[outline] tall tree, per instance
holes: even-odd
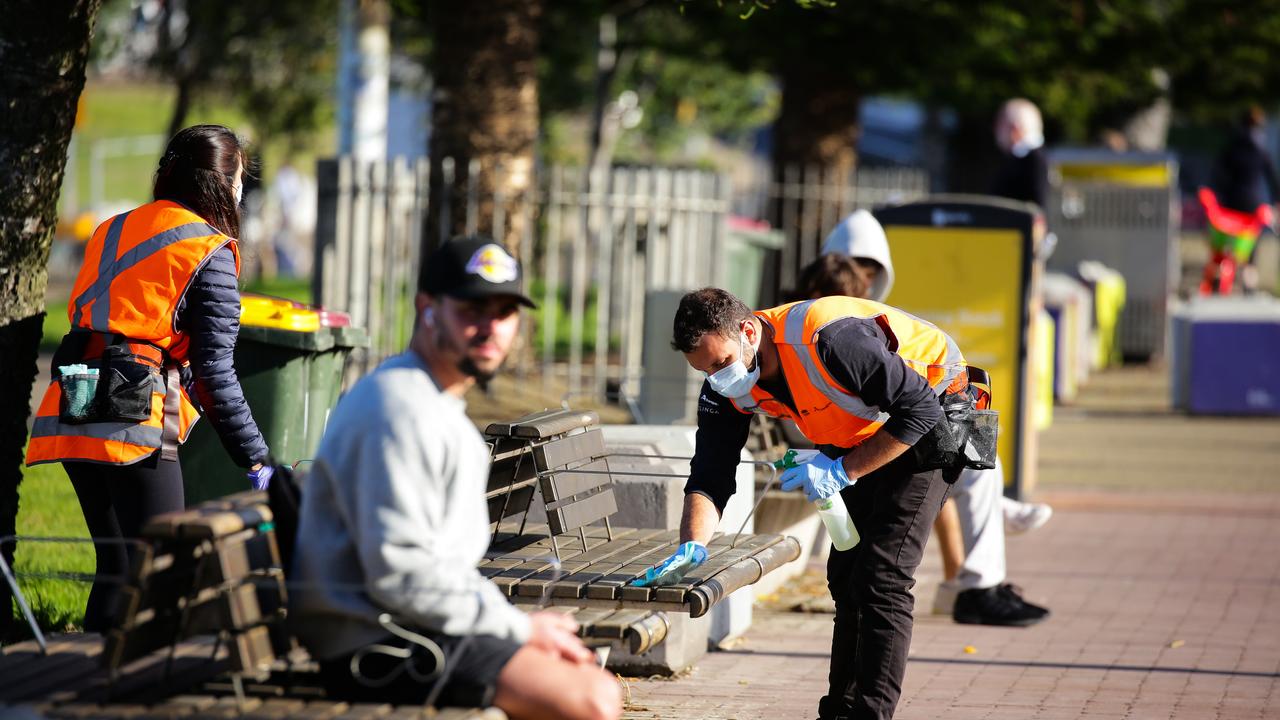
[[[309,132],[325,120],[336,67],[338,0],[276,0],[267,3],[254,0],[225,0],[221,2],[202,2],[198,0],[171,0],[163,4],[157,51],[151,59],[153,66],[173,83],[177,94],[169,126],[170,137],[185,126],[193,104],[200,98],[230,98],[248,118],[260,137]]]
[[[8,7],[0,27],[0,143],[0,538],[15,534],[22,457],[39,341],[42,331],[48,260],[56,218],[56,208],[78,101],[83,87],[91,34],[101,0],[17,0]],[[0,638],[12,620],[8,587],[0,585]],[[4,559],[12,565],[14,545],[4,545]]]
[[[478,4],[439,2],[429,4],[428,17],[434,36],[431,65],[434,82],[431,139],[431,194],[425,239],[431,244],[467,230],[468,207],[474,197],[475,229],[496,234],[514,253],[524,236],[533,198],[536,144],[538,129],[538,49],[544,0],[492,0]],[[495,218],[501,216],[501,232],[495,232]],[[443,166],[446,161],[452,162],[451,173]],[[502,203],[495,202],[495,195],[501,195]]]

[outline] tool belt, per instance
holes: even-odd
[[[59,422],[70,425],[97,423],[141,423],[151,420],[153,393],[164,395],[163,447],[165,459],[177,459],[177,432],[180,398],[178,367],[163,349],[149,342],[134,340],[120,335],[73,328],[63,339],[53,358],[52,375],[60,384]],[[87,371],[66,373],[63,369],[80,365]]]
[[[929,433],[924,436],[913,448],[919,470],[943,469],[948,470],[976,469],[977,470],[994,469],[997,455],[998,411],[990,409],[991,392],[989,374],[981,368],[968,366],[968,388],[957,392],[945,393],[939,399],[944,415]]]

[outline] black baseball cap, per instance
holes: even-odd
[[[452,239],[444,243],[429,256],[423,270],[419,290],[434,296],[446,295],[454,298],[467,300],[499,296],[511,296],[530,309],[538,306],[522,292],[522,272],[520,264],[502,245],[492,238],[484,235],[472,235]]]

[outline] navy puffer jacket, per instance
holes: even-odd
[[[190,376],[183,379],[192,398],[199,406],[206,421],[210,422],[226,450],[237,465],[246,468],[267,461],[268,449],[242,392],[233,362],[233,354],[239,330],[241,305],[233,254],[228,247],[214,253],[195,276],[177,310],[177,328],[189,335]]]

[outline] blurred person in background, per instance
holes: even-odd
[[[243,395],[233,363],[241,306],[237,282],[239,270],[240,203],[248,164],[244,145],[227,127],[198,125],[181,130],[170,141],[156,171],[153,202],[111,218],[93,232],[68,305],[71,328],[52,359],[52,380],[34,419],[26,460],[28,464],[62,462],[76,492],[91,537],[102,540],[135,538],[154,515],[184,510],[184,486],[177,451],[201,413],[208,418],[230,457],[247,471],[253,487],[264,489],[272,474],[267,446]],[[97,575],[86,606],[85,630],[105,631],[117,585],[129,572],[132,545],[119,542],[96,543]]]
[[[1047,206],[1049,191],[1048,166],[1043,148],[1044,142],[1042,116],[1036,105],[1027,99],[1016,98],[1006,101],[998,113],[995,125],[995,139],[1004,157],[990,190],[992,195],[1035,204],[1043,211]]]
[[[1280,183],[1274,165],[1265,148],[1265,114],[1259,106],[1251,106],[1242,115],[1227,144],[1216,159],[1213,186],[1220,206],[1247,216],[1253,216],[1261,206],[1273,204],[1280,200]],[[1258,286],[1258,272],[1255,264],[1257,245],[1255,240],[1240,271],[1241,284],[1246,292],[1255,292]]]

